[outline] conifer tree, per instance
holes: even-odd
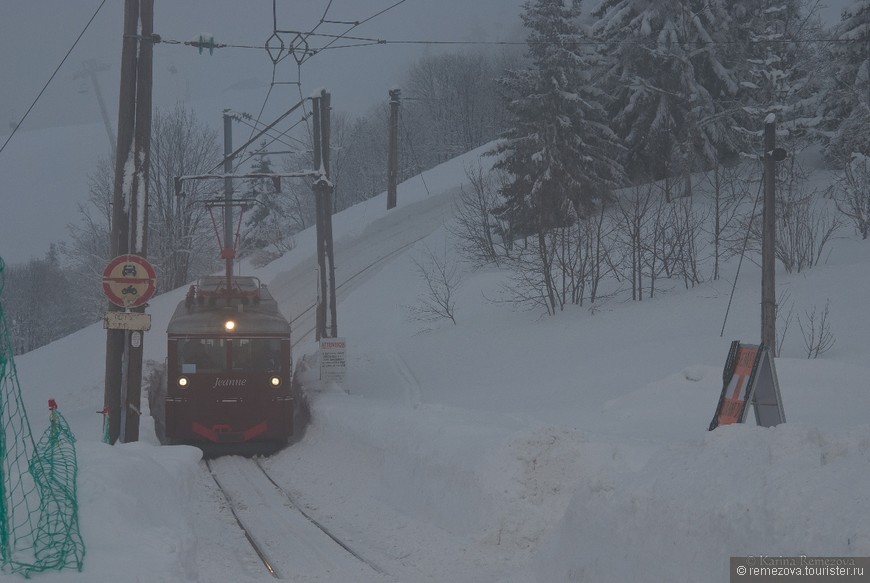
[[[247,188],[246,197],[252,200],[253,207],[249,210],[246,219],[246,231],[243,235],[241,245],[244,251],[260,249],[266,246],[269,242],[267,234],[270,228],[270,224],[280,219],[275,216],[280,214],[274,192],[274,184],[266,178],[251,178],[246,180]],[[270,174],[274,172],[270,159],[265,152],[266,143],[263,139],[255,156],[250,171],[255,174]]]
[[[714,160],[733,155],[738,151],[737,140],[731,128],[737,111],[735,101],[739,86],[729,64],[730,16],[723,0],[604,0],[592,14],[598,19],[593,29],[596,38],[606,46],[610,65],[606,75],[607,86],[614,100],[610,110],[615,130],[629,148],[625,164],[633,180],[659,179],[703,169]]]
[[[523,5],[522,21],[530,33],[527,39],[531,67],[511,71],[500,81],[506,96],[511,127],[506,138],[494,151],[501,157],[495,165],[509,172],[511,179],[502,192],[507,203],[498,211],[512,222],[515,234],[525,235],[569,222],[578,216],[588,215],[607,194],[608,189],[622,181],[623,171],[618,161],[619,141],[608,125],[604,106],[605,94],[594,81],[598,65],[576,21],[580,12],[580,0],[530,0]]]
[[[846,165],[853,153],[870,154],[870,0],[853,0],[851,4],[842,11],[840,24],[836,31],[836,37],[831,49],[835,68],[830,87],[824,101],[825,125],[831,132],[825,155],[839,166]]]
[[[817,114],[822,78],[817,45],[799,41],[819,36],[820,23],[812,12],[806,13],[804,0],[744,0],[735,3],[735,23],[743,41],[739,44],[746,57],[737,60],[738,66],[737,74],[741,77],[741,100],[745,114],[740,126],[750,146],[758,151],[766,118],[770,113],[775,114],[780,147],[784,147],[792,153],[806,146],[818,123]]]

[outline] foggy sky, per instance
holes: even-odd
[[[79,221],[78,206],[88,201],[88,178],[100,158],[109,158],[109,133],[116,134],[124,0],[108,0],[60,71],[0,157],[0,254],[9,264],[44,256],[50,243],[69,239],[67,225]],[[199,120],[219,129],[224,108],[257,115],[270,94],[262,119],[269,122],[304,97],[324,87],[332,93],[332,107],[337,111],[363,115],[373,105],[386,102],[388,89],[400,84],[407,66],[426,53],[466,50],[470,47],[383,45],[323,51],[299,67],[291,56],[274,67],[264,49],[216,49],[213,56],[179,44],[161,43],[154,47],[154,108],[170,107],[181,101],[194,110]],[[12,123],[20,119],[99,5],[102,0],[0,0],[0,144],[6,141]],[[397,40],[522,40],[524,36],[518,16],[522,0],[408,0],[351,31],[352,36]],[[212,34],[216,42],[237,45],[263,46],[273,31],[272,0],[155,0],[155,32],[168,41],[191,41],[203,33]],[[278,29],[312,31],[329,5],[326,21],[363,21],[397,2],[389,0],[278,0],[276,13]],[[84,61],[92,60],[106,69],[96,75],[110,120],[108,132],[102,120],[95,89],[87,78],[75,78]],[[318,33],[342,34],[349,26],[329,23],[318,26]],[[330,39],[311,38],[311,48],[323,47]],[[300,85],[275,85],[269,94],[273,73],[275,81]]]
[[[101,157],[109,157],[109,139],[98,108],[95,90],[88,79],[75,77],[89,59],[106,68],[97,77],[108,112],[109,132],[116,133],[124,0],[109,0],[0,158],[0,255],[10,264],[45,255],[50,242],[68,239],[67,225],[79,220],[77,207],[88,200],[88,177]],[[264,49],[218,49],[210,56],[190,47],[161,42],[154,50],[154,106],[160,108],[184,101],[202,121],[219,129],[222,109],[228,108],[257,115],[273,81],[302,83],[274,86],[262,119],[268,121],[322,87],[330,90],[335,111],[362,114],[375,104],[386,102],[389,87],[401,85],[407,66],[425,54],[474,49],[466,46],[416,45],[382,45],[330,50],[317,54],[299,68],[291,57],[274,67]],[[0,0],[0,143],[5,142],[12,123],[20,119],[102,0]],[[526,37],[518,16],[523,0],[408,0],[349,32],[352,36],[392,40],[521,41]],[[217,43],[262,46],[273,32],[272,0],[155,0],[155,32],[168,41],[189,41],[204,33],[213,34]],[[312,31],[329,5],[326,20],[361,21],[394,4],[396,0],[277,0],[278,29]],[[818,0],[823,19],[831,24],[839,19],[839,11],[851,0]],[[341,34],[347,25],[322,24],[318,33]],[[313,38],[311,48],[322,47],[329,39]],[[71,125],[55,136],[49,128]],[[587,0],[584,7],[598,3]]]
[[[0,13],[0,135],[8,132],[10,123],[20,118],[98,6],[101,0],[1,0]],[[400,83],[406,65],[427,52],[469,49],[411,45],[383,45],[327,50],[308,61],[300,70],[292,56],[279,63],[274,72],[276,82],[302,82],[301,90],[306,97],[321,86],[330,89],[336,109],[360,114],[378,100],[385,100],[388,87]],[[523,40],[518,16],[521,0],[408,0],[351,31],[352,36],[399,40]],[[123,9],[123,0],[108,0],[23,127],[41,127],[101,121],[91,82],[74,78],[85,60],[95,59],[109,68],[97,77],[114,124],[117,108]],[[256,108],[260,108],[273,75],[273,64],[264,50],[225,48],[201,56],[195,48],[165,43],[154,47],[154,99],[156,107],[182,100],[194,101],[241,88],[261,88]],[[165,40],[188,41],[208,32],[220,43],[262,46],[273,32],[272,0],[155,0],[155,31]],[[329,4],[326,20],[361,21],[396,3],[396,0],[332,0],[277,0],[278,29],[310,31],[316,25]],[[286,102],[301,91],[298,86],[282,85],[272,91]],[[326,23],[317,28],[318,33],[341,34],[349,26]],[[330,39],[311,38],[311,49],[325,45]]]

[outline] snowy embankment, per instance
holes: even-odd
[[[391,225],[382,196],[336,216],[336,241],[374,256],[393,232],[400,246],[412,245],[369,272],[339,304],[339,331],[348,341],[348,377],[342,386],[311,382],[312,424],[303,440],[265,462],[270,472],[316,517],[397,581],[465,582],[657,581],[726,582],[729,555],[870,555],[870,527],[867,520],[870,445],[868,367],[870,312],[866,308],[870,261],[866,241],[835,239],[826,263],[800,274],[779,273],[778,289],[786,291],[797,315],[830,299],[835,346],[819,360],[805,360],[799,328],[793,323],[776,362],[788,424],[771,430],[741,425],[707,432],[721,388],[721,373],[731,340],[758,341],[759,269],[744,263],[724,335],[720,335],[737,261],[729,264],[723,278],[687,290],[677,287],[643,303],[609,299],[592,311],[577,307],[549,319],[491,302],[502,292],[505,275],[495,269],[465,272],[456,296],[456,325],[446,321],[425,325],[408,317],[407,307],[419,302],[420,280],[413,263],[428,248],[453,253],[453,242],[432,211],[439,200],[447,217],[451,195],[462,182],[463,161],[475,162],[478,151],[426,175],[429,195],[418,180],[400,186],[401,224]],[[84,573],[49,575],[59,581],[116,581],[122,574],[132,580],[265,581],[191,447],[155,447],[149,417],[142,418],[142,443],[111,448],[99,443],[104,333],[98,325],[16,360],[35,433],[42,431],[45,398],[56,397],[79,440],[81,517],[87,552]],[[313,238],[303,233],[292,253],[256,273],[281,298],[286,274],[311,256]],[[183,290],[157,298],[150,307],[155,323],[145,342],[147,358],[162,359],[162,331]],[[312,356],[315,346],[309,340],[300,352]],[[338,271],[352,268],[337,257]]]
[[[866,482],[870,457],[870,429],[866,426],[843,432],[829,432],[793,423],[771,429],[741,426],[723,427],[691,445],[661,447],[641,470],[627,475],[607,468],[593,480],[583,479],[577,485],[571,505],[536,560],[539,581],[670,581],[676,583],[728,581],[729,556],[870,556],[870,531],[864,519],[870,500],[868,490],[857,485]]]

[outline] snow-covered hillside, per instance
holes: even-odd
[[[346,383],[308,385],[313,420],[303,440],[262,464],[317,519],[380,569],[370,580],[408,582],[727,581],[729,555],[870,555],[868,522],[870,462],[869,312],[865,309],[870,267],[867,243],[845,236],[834,241],[825,264],[799,274],[779,273],[778,289],[787,290],[797,313],[830,300],[834,348],[815,361],[802,358],[800,333],[794,326],[776,363],[788,424],[769,430],[748,425],[707,431],[721,388],[722,370],[731,340],[756,343],[759,335],[759,271],[745,262],[723,337],[720,333],[737,262],[727,264],[723,279],[686,290],[679,287],[640,303],[611,298],[592,311],[577,306],[550,319],[495,303],[506,277],[499,269],[465,270],[456,301],[456,320],[425,325],[408,317],[423,288],[413,261],[430,248],[456,252],[446,227],[466,163],[476,162],[483,148],[437,168],[400,186],[398,208],[387,213],[383,195],[334,217],[338,280],[379,259],[341,295],[338,329],[349,345]],[[67,572],[39,576],[52,581],[272,581],[255,559],[192,447],[157,447],[149,417],[143,417],[141,442],[111,447],[100,443],[104,331],[97,325],[17,359],[17,369],[35,433],[47,425],[46,398],[56,398],[78,439],[80,512],[87,553],[82,574]],[[314,251],[311,233],[305,232],[292,252],[261,270],[242,269],[267,283],[289,317],[314,297],[316,289],[301,284]],[[163,331],[181,290],[152,300],[153,329],[145,337],[146,359],[163,359]],[[326,569],[291,580],[341,581]],[[297,356],[315,357],[315,342],[308,338]]]

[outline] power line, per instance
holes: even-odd
[[[314,55],[337,42],[355,28],[380,16],[390,10],[404,3],[407,0],[400,0],[362,20],[350,22],[327,19],[334,0],[328,0],[318,23],[308,32],[279,30],[277,15],[277,0],[273,0],[273,37],[279,33],[297,34],[304,46],[301,57],[293,56],[297,62],[297,79],[296,83],[303,106],[304,115],[301,121],[308,122],[309,115],[305,108],[305,99],[302,91],[301,70],[301,65]],[[308,49],[307,38],[317,34],[316,30],[323,24],[347,24],[349,28],[341,35],[323,35],[331,40],[322,48]],[[295,55],[294,51],[298,48],[291,45],[290,49],[285,55],[275,58],[270,54],[273,64],[272,78],[269,89],[257,119],[258,124],[271,94],[272,88],[276,85],[275,76],[277,64],[289,56]],[[210,50],[217,48],[232,48],[252,50],[265,50],[269,52],[268,42],[263,45],[249,45],[217,44],[210,40],[207,46]],[[165,40],[156,35],[153,42],[165,42],[169,44],[179,44],[202,47],[200,41],[186,42],[171,40]],[[284,48],[284,42],[279,37],[282,52]],[[310,136],[311,132],[310,125],[308,129]]]
[[[751,233],[751,229],[758,203],[761,197],[763,182],[764,184],[764,175],[759,183],[759,187],[752,210],[741,250],[740,258],[731,291],[723,322],[722,328],[720,332],[720,337],[724,336],[724,331],[734,296],[737,284],[749,237]],[[766,172],[767,168],[763,168],[763,172]]]
[[[258,127],[267,125],[258,121],[247,121],[253,118],[247,114],[237,114],[234,112],[230,112],[234,114],[236,121],[256,130],[260,128]],[[286,135],[292,129],[292,127],[276,136],[269,132],[264,135],[290,148],[294,148],[295,146],[281,139],[284,137],[294,140],[304,145],[302,141],[292,136]]]
[[[397,2],[370,16],[361,21],[351,23],[348,29],[340,35],[334,36],[333,40],[332,40],[323,47],[303,57],[299,64],[303,63],[316,53],[327,49],[336,42],[344,37],[351,31],[359,26],[368,22],[378,17],[404,3],[407,0],[398,0]],[[317,34],[313,31],[305,37],[306,39],[310,36]],[[332,0],[330,0],[331,5]]]
[[[369,21],[375,18],[400,5],[407,0],[399,0],[392,5],[369,17],[361,21],[356,24],[358,26],[364,24]]]
[[[334,39],[324,47],[306,49],[303,62],[322,51],[363,46],[383,45],[482,46],[545,46],[549,45],[570,46],[649,46],[651,42],[624,40],[615,41],[593,40],[557,41],[530,41],[526,40],[510,41],[472,41],[417,39],[390,39],[352,36],[345,34],[332,34],[286,30],[282,32]],[[736,40],[702,41],[684,41],[676,46],[720,46],[769,44],[780,45],[865,43],[864,39],[851,38],[847,39],[820,37],[819,38],[797,39]],[[254,50],[267,50],[267,45],[239,44],[213,44],[213,48],[224,48]],[[151,37],[151,42],[199,47],[198,41],[182,41]],[[338,40],[359,41],[353,44],[333,46]],[[135,37],[141,40],[149,40],[142,37]],[[352,23],[354,29],[358,24]]]
[[[332,5],[333,0],[329,0],[329,1],[318,23],[305,37],[306,38],[312,34],[323,24],[329,22],[325,20],[328,13]],[[273,4],[274,2],[277,0],[273,0]]]
[[[80,40],[105,4],[107,0],[103,0],[100,4],[61,61],[49,78],[20,120],[16,125],[2,146],[0,146],[0,154],[3,151],[34,107],[65,62]]]
[[[257,130],[256,125],[261,124],[260,120],[263,113],[265,109],[273,88],[275,84],[274,81],[274,76],[275,66],[273,63],[273,75],[272,84],[271,82],[263,103],[255,121],[254,125],[251,125],[251,132],[249,136],[249,141],[253,138],[254,134]],[[234,171],[240,167],[242,163],[240,160],[235,166]]]
[[[289,147],[293,147],[280,140],[279,137],[283,137],[285,136],[300,143],[304,146],[307,146],[302,141],[286,134],[291,131],[304,121],[307,123],[310,114],[303,114],[302,118],[301,118],[287,129],[276,137],[266,134],[267,136],[272,138],[271,141],[267,142],[265,147],[267,148],[277,141],[280,141]],[[251,159],[259,152],[257,151],[252,151],[243,159],[237,164],[236,169],[244,163]]]

